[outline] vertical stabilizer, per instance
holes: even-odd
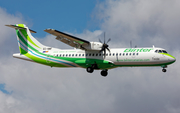
[[[31,34],[32,33],[37,33],[34,31],[29,29],[26,25],[22,24],[18,24],[14,25],[7,25],[5,26],[11,27],[16,29],[17,38],[20,52],[20,54],[25,54],[29,52],[27,51],[38,51],[42,50],[42,49],[47,46],[45,46],[38,42]]]

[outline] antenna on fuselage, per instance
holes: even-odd
[[[132,41],[130,41],[130,46],[132,49]],[[136,44],[134,48],[137,48],[137,46]]]

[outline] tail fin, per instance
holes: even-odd
[[[20,52],[20,54],[25,54],[29,52],[27,51],[38,51],[43,50],[44,47],[47,47],[43,45],[36,40],[31,34],[32,33],[36,33],[35,31],[31,30],[27,27],[25,26],[27,25],[21,24],[17,24],[15,25],[7,25],[5,26],[11,27],[16,29],[17,38]]]

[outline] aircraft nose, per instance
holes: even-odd
[[[170,62],[175,62],[176,60],[176,58],[172,56],[168,56],[170,57],[168,58]]]

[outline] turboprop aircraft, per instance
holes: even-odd
[[[5,25],[9,27],[15,28],[16,31],[19,48],[20,53],[14,54],[13,53],[13,57],[21,59],[38,63],[52,67],[79,67],[84,68],[88,71],[87,72],[91,73],[95,70],[102,70],[101,73],[102,76],[107,76],[109,68],[110,69],[111,69],[119,67],[124,67],[147,66],[160,66],[164,69],[161,71],[166,72],[167,65],[174,63],[177,60],[172,55],[168,54],[166,50],[162,48],[151,47],[135,48],[112,48],[110,49],[108,44],[107,43],[111,40],[109,39],[106,43],[105,38],[103,44],[100,39],[99,42],[90,42],[86,40],[78,38],[79,37],[72,36],[66,33],[61,32],[57,30],[51,29],[45,29],[44,31],[53,35],[56,36],[56,39],[72,47],[77,48],[75,49],[68,49],[64,50],[46,46],[37,41],[31,34],[32,33],[37,33],[34,31],[29,29],[26,25],[22,24],[17,24],[15,25]]]

